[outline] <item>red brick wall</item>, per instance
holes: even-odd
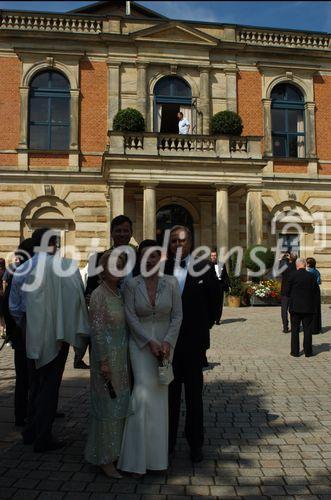
[[[260,73],[256,71],[240,71],[238,75],[237,86],[238,112],[242,119],[244,127],[243,130],[243,135],[256,135],[261,136],[264,134],[263,129],[263,117],[262,94],[262,85]]]
[[[331,175],[331,164],[319,164],[318,169],[319,174],[322,175]]]
[[[331,76],[323,76],[314,76],[314,90],[316,107],[315,122],[317,153],[318,157],[323,160],[327,160],[331,159],[331,129],[330,125],[331,109]]]
[[[274,165],[273,170],[276,173],[307,173],[307,163],[302,164],[304,163],[298,162],[299,163],[293,162],[287,162],[285,163],[274,161]]]
[[[21,73],[21,64],[17,57],[2,57],[0,60],[0,149],[15,149],[18,147],[19,137],[20,103],[20,96],[19,92]],[[6,155],[0,155],[0,164],[5,165],[14,163],[13,158]]]
[[[104,152],[107,142],[107,93],[108,79],[107,66],[105,62],[85,61],[80,64],[80,83],[81,93],[80,116],[80,149],[84,152]],[[86,157],[84,162],[82,162],[82,166],[95,166],[95,157]],[[100,156],[98,160],[100,166],[102,160]]]
[[[29,153],[29,165],[32,166],[68,166],[68,158],[69,158],[68,154],[56,154],[36,153]]]

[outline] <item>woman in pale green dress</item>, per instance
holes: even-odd
[[[120,451],[125,419],[128,414],[130,395],[128,368],[128,340],[122,296],[118,287],[119,278],[111,275],[108,270],[108,262],[111,252],[107,252],[101,257],[100,264],[105,268],[101,276],[102,282],[98,288],[92,293],[90,301],[91,343],[90,367],[91,371],[90,390],[90,416],[88,436],[85,452],[85,457],[88,462],[101,467],[108,477],[122,478],[115,468],[114,462],[118,459]],[[111,398],[108,388],[106,384],[109,380],[116,394],[116,398]],[[124,262],[119,258],[118,267],[124,267]]]

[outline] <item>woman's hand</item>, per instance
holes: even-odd
[[[161,346],[162,353],[164,358],[168,359],[170,356],[170,347],[171,347],[169,343],[165,341],[164,341]]]
[[[107,361],[101,361],[100,366],[100,370],[102,377],[106,380],[110,380],[111,378],[111,371]]]
[[[152,340],[149,342],[149,346],[151,351],[154,356],[158,358],[162,352],[160,344]]]

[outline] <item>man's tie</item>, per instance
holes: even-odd
[[[180,261],[180,266],[185,269],[186,267],[186,260],[184,259]]]

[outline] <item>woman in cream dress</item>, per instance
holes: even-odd
[[[177,339],[182,319],[182,307],[180,291],[176,278],[169,276],[158,276],[158,268],[156,272],[146,279],[140,274],[126,283],[124,290],[125,311],[130,332],[129,341],[129,349],[134,378],[134,385],[131,399],[133,414],[128,417],[126,421],[118,466],[120,470],[143,475],[148,470],[166,470],[168,466],[168,386],[159,384],[158,373],[158,359],[160,355],[166,357],[171,358]],[[151,270],[160,262],[160,251],[149,248],[158,245],[154,240],[145,240],[139,247],[138,255],[142,258],[147,250],[149,254],[146,263],[147,271]]]

